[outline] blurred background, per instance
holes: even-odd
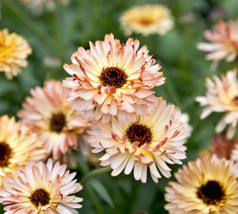
[[[173,29],[164,35],[151,35],[144,37],[139,34],[133,34],[129,37],[140,39],[140,46],[147,45],[150,52],[161,66],[167,82],[156,90],[156,95],[164,97],[168,103],[173,103],[184,113],[188,113],[190,117],[189,123],[193,128],[192,136],[187,140],[187,158],[184,163],[197,157],[202,150],[210,146],[215,125],[220,118],[219,114],[211,115],[205,120],[200,120],[201,109],[194,99],[197,95],[204,95],[206,90],[204,86],[206,77],[225,72],[232,67],[237,67],[236,62],[228,64],[221,62],[215,71],[211,71],[211,62],[205,60],[205,54],[197,49],[197,43],[206,41],[203,35],[204,30],[213,28],[218,20],[236,20],[238,13],[237,0],[228,0],[224,1],[216,0],[178,0],[119,0],[110,1],[104,0],[72,0],[65,7],[55,0],[56,7],[54,11],[37,15],[17,0],[2,0],[0,29],[8,28],[10,32],[15,32],[23,36],[29,43],[33,50],[33,54],[28,58],[29,66],[22,69],[22,73],[10,81],[6,79],[4,73],[0,73],[0,115],[7,114],[13,117],[20,110],[25,97],[30,95],[29,90],[38,85],[42,86],[44,80],[52,78],[61,80],[68,75],[62,67],[64,63],[71,64],[70,56],[80,46],[89,49],[89,41],[103,40],[106,33],[111,33],[123,43],[127,41],[128,37],[124,35],[119,19],[123,12],[134,6],[153,3],[166,5],[171,11],[175,23]],[[144,213],[155,214],[167,213],[164,209],[165,202],[164,197],[164,189],[169,180],[173,180],[173,177],[169,179],[162,178],[157,185],[149,178],[146,184],[134,180],[133,175],[126,176],[122,174],[116,177],[111,177],[109,172],[97,175],[82,184],[86,187],[78,194],[84,198],[83,208],[78,211],[82,214],[140,214]],[[84,174],[95,168],[95,163],[93,166],[84,162],[81,157],[78,157],[77,177],[79,181]],[[171,166],[174,174],[179,166]]]

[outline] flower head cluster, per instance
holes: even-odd
[[[129,35],[133,33],[133,32],[142,34],[143,36],[147,36],[151,34],[156,34],[163,35],[167,33],[173,26],[173,19],[172,19],[170,11],[166,6],[158,4],[152,5],[154,4],[148,4],[146,5],[136,6],[124,12],[120,20],[122,27],[125,32],[126,35]]]
[[[2,30],[0,30],[0,72],[5,72],[5,74],[8,79],[12,79],[13,77],[18,75],[21,71],[20,67],[26,67],[28,63],[27,63],[26,59],[32,52],[32,50],[28,43],[23,37],[18,35],[14,33],[9,34],[9,31],[6,29]]]
[[[238,185],[236,177],[233,173],[233,162],[223,159],[219,159],[215,156],[210,157],[206,156],[204,158],[189,162],[188,165],[184,165],[175,175],[177,182],[170,182],[168,187],[166,189],[165,199],[169,202],[164,208],[172,214],[208,214],[212,213],[223,214],[236,214],[238,209]]]
[[[234,61],[238,54],[238,20],[234,21],[228,21],[230,22],[219,21],[217,25],[216,26],[214,31],[208,31],[210,30],[205,31],[204,35],[205,37],[210,43],[199,43],[198,46],[199,49],[208,53],[206,57],[208,60],[212,60],[215,64],[213,65],[216,65],[220,60],[224,59],[228,62]]]
[[[67,90],[62,87],[61,82],[52,80],[45,82],[45,83],[43,88],[37,87],[31,90],[32,97],[27,97],[26,101],[23,105],[24,109],[19,112],[18,116],[22,118],[23,123],[27,124],[33,128],[35,132],[37,132],[39,136],[39,140],[45,143],[45,147],[49,155],[52,154],[54,159],[59,160],[63,154],[65,154],[73,149],[77,149],[79,145],[85,143],[79,139],[78,135],[84,135],[86,130],[88,130],[90,126],[88,120],[83,119],[81,115],[70,107],[66,99]]]
[[[11,178],[5,178],[7,185],[0,190],[0,202],[7,206],[4,208],[8,214],[18,213],[20,214],[27,213],[38,214],[36,213],[46,214],[57,213],[74,214],[78,212],[75,209],[81,208],[83,206],[77,203],[82,202],[82,199],[73,195],[82,189],[82,186],[73,179],[77,173],[71,173],[68,171],[66,171],[66,165],[61,165],[57,162],[54,166],[52,159],[49,159],[45,165],[43,162],[34,163],[34,162],[27,163],[24,167],[18,167],[18,177],[14,176]]]
[[[186,158],[185,152],[186,148],[183,144],[184,144],[188,135],[186,128],[187,124],[182,122],[180,118],[181,112],[174,107],[173,105],[167,106],[165,101],[158,97],[157,103],[149,108],[149,116],[143,116],[137,115],[136,121],[128,119],[125,124],[121,124],[117,118],[112,118],[111,123],[105,124],[97,123],[98,131],[91,131],[90,134],[93,135],[89,138],[89,142],[93,148],[93,152],[98,152],[105,151],[105,154],[100,158],[102,166],[110,165],[113,170],[111,175],[115,176],[119,174],[124,170],[125,174],[130,174],[134,167],[134,176],[136,180],[140,180],[145,183],[147,179],[147,169],[149,168],[152,179],[157,183],[161,172],[166,178],[171,176],[170,172],[171,170],[166,163],[171,164],[182,164],[180,160]]]
[[[238,118],[238,89],[237,70],[232,70],[234,71],[229,71],[224,75],[221,76],[221,79],[216,76],[213,77],[213,80],[207,77],[206,86],[208,90],[206,96],[200,96],[195,99],[203,106],[207,106],[203,110],[201,117],[203,119],[213,112],[224,112],[226,113],[217,125],[215,130],[218,134],[223,131],[228,124],[229,126],[227,133],[227,139],[231,139],[234,137],[236,129]]]
[[[43,148],[43,142],[37,142],[38,138],[36,134],[32,133],[32,130],[24,125],[16,122],[14,118],[9,118],[7,115],[0,117],[0,187],[4,184],[3,180],[5,176],[10,176],[11,174],[15,174],[19,165],[23,165],[32,160],[40,160],[46,157],[46,152]]]
[[[71,59],[73,64],[69,65],[64,65],[65,70],[73,77],[67,78],[63,81],[63,86],[69,89],[69,100],[71,100],[71,106],[86,117],[92,117],[96,120],[101,120],[103,122],[109,122],[112,116],[117,116],[122,121],[133,118],[135,120],[137,114],[142,115],[147,114],[148,107],[155,102],[156,98],[153,91],[149,91],[157,86],[164,84],[165,79],[162,72],[159,72],[160,67],[148,53],[146,46],[139,49],[139,40],[128,39],[125,45],[121,45],[120,41],[116,39],[111,34],[105,36],[105,41],[98,41],[94,44],[90,42],[90,50],[86,50],[81,47],[72,55]]]
[[[37,16],[38,16],[40,15],[46,11],[50,12],[54,11],[56,6],[55,4],[55,0],[21,0],[22,4],[26,5],[27,6],[31,9],[33,14]],[[69,2],[69,0],[56,0],[58,1],[64,5],[67,5]]]

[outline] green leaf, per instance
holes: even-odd
[[[104,186],[99,181],[95,179],[90,179],[88,182],[92,187],[98,194],[109,206],[113,208],[114,206],[114,205],[108,192]]]

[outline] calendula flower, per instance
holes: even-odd
[[[73,149],[77,149],[79,145],[84,143],[81,136],[80,140],[78,135],[84,135],[86,130],[88,130],[90,126],[88,120],[83,119],[81,115],[76,111],[71,108],[66,100],[66,89],[62,88],[61,82],[53,80],[44,82],[44,88],[38,87],[31,90],[32,97],[27,97],[25,103],[23,103],[23,109],[18,114],[24,123],[30,126],[37,132],[39,136],[39,140],[45,142],[44,147],[47,151],[50,156],[52,153],[55,160],[59,160],[63,154],[65,154]]]
[[[148,5],[135,6],[128,10],[123,13],[120,19],[121,25],[126,35],[129,35],[133,33],[133,32],[141,34],[144,36],[147,36],[151,34],[156,34],[163,35],[167,33],[173,26],[174,25],[170,10],[164,5],[156,4],[146,4]]]
[[[91,131],[90,134],[93,135],[89,138],[89,142],[94,149],[92,151],[96,153],[98,152],[105,151],[105,155],[100,158],[102,166],[110,165],[113,170],[112,172],[112,176],[116,176],[124,170],[124,174],[130,174],[134,167],[134,176],[136,180],[141,180],[144,184],[147,179],[147,169],[149,168],[152,179],[156,182],[158,182],[158,178],[161,178],[160,172],[166,177],[171,177],[170,169],[166,163],[171,164],[182,164],[180,160],[186,158],[185,152],[186,148],[184,144],[188,135],[186,128],[186,124],[180,121],[181,112],[172,105],[167,106],[165,101],[158,97],[157,103],[153,106],[149,108],[149,116],[143,116],[137,115],[136,121],[131,120],[130,118],[122,125],[117,118],[112,118],[111,123],[106,124],[96,123],[99,131]]]
[[[237,214],[238,206],[238,185],[236,177],[233,173],[233,162],[225,159],[218,159],[215,155],[211,157],[209,156],[193,161],[191,161],[176,173],[175,176],[178,182],[169,182],[169,187],[166,187],[165,199],[169,202],[164,208],[172,214],[209,214],[213,213],[220,214]]]
[[[217,64],[220,60],[224,59],[228,62],[234,61],[236,59],[238,52],[238,20],[236,21],[228,21],[230,22],[219,21],[215,27],[214,31],[212,31],[206,30],[204,34],[205,38],[210,42],[208,43],[199,43],[197,48],[208,53],[206,57],[207,60],[211,60],[213,61],[213,65],[215,68]]]
[[[27,41],[21,36],[15,33],[10,34],[8,30],[6,29],[2,29],[4,30],[0,30],[0,72],[5,72],[5,74],[8,79],[12,79],[13,77],[19,75],[17,74],[21,73],[21,68],[19,67],[25,67],[29,64],[28,63],[26,59],[32,52],[32,50]]]
[[[12,174],[15,174],[19,165],[23,165],[32,160],[40,160],[46,157],[46,152],[43,148],[43,143],[41,142],[36,143],[38,138],[36,134],[32,133],[32,130],[24,125],[16,122],[14,118],[10,118],[6,115],[0,117],[0,187],[4,185],[3,178]]]
[[[7,206],[3,209],[9,214],[13,214],[17,213],[22,214],[30,213],[35,214],[49,214],[53,213],[68,214],[74,214],[78,213],[75,209],[81,208],[83,206],[78,203],[82,201],[82,198],[76,197],[74,194],[80,191],[82,187],[77,181],[72,179],[75,177],[76,173],[71,173],[68,171],[66,171],[66,165],[59,165],[58,161],[54,166],[52,160],[52,159],[49,159],[45,165],[42,161],[37,163],[33,162],[27,163],[24,168],[19,166],[18,171],[18,176],[14,176],[11,178],[6,178],[5,180],[8,185],[0,190],[0,202]]]
[[[213,144],[211,149],[210,150],[211,154],[215,154],[220,158],[225,158],[229,160],[232,159],[230,160],[234,159],[231,157],[234,156],[234,151],[236,147],[237,144],[238,146],[238,142],[235,140],[228,140],[225,133],[221,133],[223,134],[213,136],[212,140],[212,144]],[[238,155],[237,158],[238,160]]]
[[[213,112],[225,112],[225,114],[217,125],[215,129],[216,132],[219,133],[223,131],[228,124],[229,126],[227,133],[227,139],[231,139],[234,137],[236,129],[238,118],[238,91],[237,70],[229,71],[225,75],[221,74],[221,80],[218,76],[213,76],[213,80],[208,77],[206,81],[207,92],[206,96],[200,96],[196,98],[196,101],[200,103],[201,106],[207,106],[203,110],[201,115],[201,119],[203,119]]]
[[[160,67],[148,53],[146,46],[139,49],[139,41],[129,38],[125,45],[121,45],[119,40],[114,39],[113,33],[105,36],[105,41],[97,41],[95,45],[90,42],[90,50],[86,50],[81,47],[71,57],[73,64],[69,65],[64,65],[65,70],[74,77],[66,78],[63,82],[63,86],[69,89],[69,99],[72,107],[84,115],[84,117],[92,117],[96,120],[100,120],[105,123],[109,122],[112,116],[118,116],[122,122],[128,118],[136,118],[136,114],[143,115],[148,113],[147,108],[156,101],[155,92],[148,90],[163,84],[165,79],[162,72],[158,72]]]
[[[37,16],[42,15],[45,11],[49,12],[53,12],[54,11],[56,6],[55,4],[55,0],[21,0],[21,3],[25,5],[31,9],[33,14],[33,15]],[[59,2],[64,5],[67,5],[69,2],[69,0],[56,0]]]

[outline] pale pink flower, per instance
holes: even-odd
[[[86,50],[81,47],[72,55],[71,59],[73,64],[69,65],[64,65],[65,70],[73,77],[67,78],[63,81],[63,86],[70,89],[69,95],[69,99],[73,108],[80,112],[86,117],[92,117],[96,120],[100,120],[105,123],[109,122],[112,116],[117,116],[122,122],[130,118],[136,119],[136,114],[143,115],[148,113],[147,108],[154,103],[156,98],[153,94],[156,92],[150,90],[157,86],[164,84],[165,79],[162,72],[158,72],[161,68],[149,54],[145,45],[139,50],[139,41],[129,38],[125,45],[121,45],[120,41],[114,38],[113,34],[105,35],[105,41],[96,41],[95,45],[90,42],[90,50]]]
[[[73,149],[77,149],[80,145],[84,143],[82,139],[85,134],[85,131],[89,129],[90,125],[88,121],[82,118],[81,114],[71,108],[66,100],[66,89],[62,88],[61,82],[52,80],[45,82],[43,89],[42,87],[36,87],[35,89],[31,89],[31,93],[32,97],[27,97],[25,103],[23,103],[23,109],[18,114],[24,123],[30,126],[37,132],[39,136],[39,140],[45,143],[45,147],[49,155],[53,154],[53,158],[58,161],[62,156]]]
[[[78,180],[73,180],[76,174],[66,171],[66,165],[60,165],[59,163],[53,164],[52,159],[49,159],[45,165],[42,161],[37,163],[33,162],[28,163],[23,167],[18,167],[18,176],[14,176],[11,178],[6,178],[5,181],[8,184],[0,190],[0,202],[7,206],[4,209],[6,214],[24,214],[28,213],[35,214],[74,214],[78,213],[75,209],[81,208],[83,206],[78,202],[82,202],[82,198],[76,197],[74,194],[80,191],[83,187],[76,181]]]
[[[201,115],[201,119],[205,118],[213,112],[225,112],[225,114],[217,125],[215,129],[216,132],[219,133],[223,131],[228,124],[229,126],[227,133],[227,139],[231,139],[234,137],[236,129],[238,118],[238,89],[237,70],[229,71],[225,75],[221,74],[221,79],[216,76],[213,76],[213,80],[207,77],[206,84],[207,90],[206,96],[200,96],[196,98],[196,101],[200,103],[201,106],[205,106]]]
[[[212,31],[206,30],[204,34],[205,38],[210,42],[208,43],[199,43],[198,45],[198,49],[209,53],[205,56],[207,60],[212,60],[213,62],[213,67],[215,67],[218,62],[223,59],[224,59],[228,62],[234,61],[236,58],[238,54],[238,20],[234,21],[228,21],[230,22],[219,21],[215,27],[214,31]]]
[[[187,158],[185,152],[186,148],[184,144],[188,135],[186,128],[187,124],[180,121],[181,112],[176,109],[174,105],[167,105],[165,101],[159,97],[156,104],[148,109],[150,115],[146,116],[137,115],[136,121],[131,120],[130,118],[123,124],[120,123],[118,118],[112,118],[111,123],[105,124],[98,122],[95,124],[99,131],[90,131],[91,137],[89,137],[89,142],[94,149],[92,151],[96,153],[103,151],[106,153],[100,158],[102,166],[110,165],[113,170],[112,172],[112,176],[116,176],[124,170],[124,174],[130,174],[134,168],[134,176],[136,180],[141,180],[144,184],[147,179],[147,169],[149,169],[152,179],[156,182],[158,182],[158,178],[161,178],[160,172],[167,178],[171,176],[170,169],[167,164],[181,164],[183,163],[179,160]]]

